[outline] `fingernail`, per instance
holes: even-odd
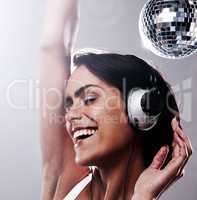
[[[167,153],[169,150],[169,146],[167,145],[164,146],[166,151]]]

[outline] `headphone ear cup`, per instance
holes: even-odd
[[[161,99],[160,93],[157,89],[153,88],[151,90],[147,89],[133,88],[129,93],[127,101],[127,105],[129,121],[133,124],[134,127],[138,129],[143,131],[147,131],[153,128],[156,124],[162,111],[163,105]]]

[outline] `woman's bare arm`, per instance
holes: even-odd
[[[61,199],[68,191],[83,174],[86,170],[79,167],[74,163],[74,154],[71,141],[66,132],[64,125],[64,113],[63,100],[65,81],[70,77],[70,56],[78,21],[77,0],[47,0],[45,15],[41,45],[41,66],[40,70],[41,96],[41,134],[42,166],[43,177],[42,182],[42,189],[41,200]]]

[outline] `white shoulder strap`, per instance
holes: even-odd
[[[71,189],[71,190],[66,196],[63,200],[75,200],[77,197],[87,185],[91,182],[92,178],[92,173],[91,173],[83,179],[76,185]]]

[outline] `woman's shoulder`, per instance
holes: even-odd
[[[73,188],[87,176],[88,176],[90,172],[89,168],[85,167],[79,167],[75,169],[76,170],[65,168],[65,169],[61,176],[60,176],[58,181],[54,198],[54,200],[58,200],[66,198],[65,197],[72,189]]]
[[[83,191],[83,195],[86,195],[87,194],[86,191],[84,193],[84,189],[87,189],[87,187],[92,180],[93,173],[90,170],[89,174],[88,174],[79,181],[70,191],[65,197],[63,200],[76,200]]]

